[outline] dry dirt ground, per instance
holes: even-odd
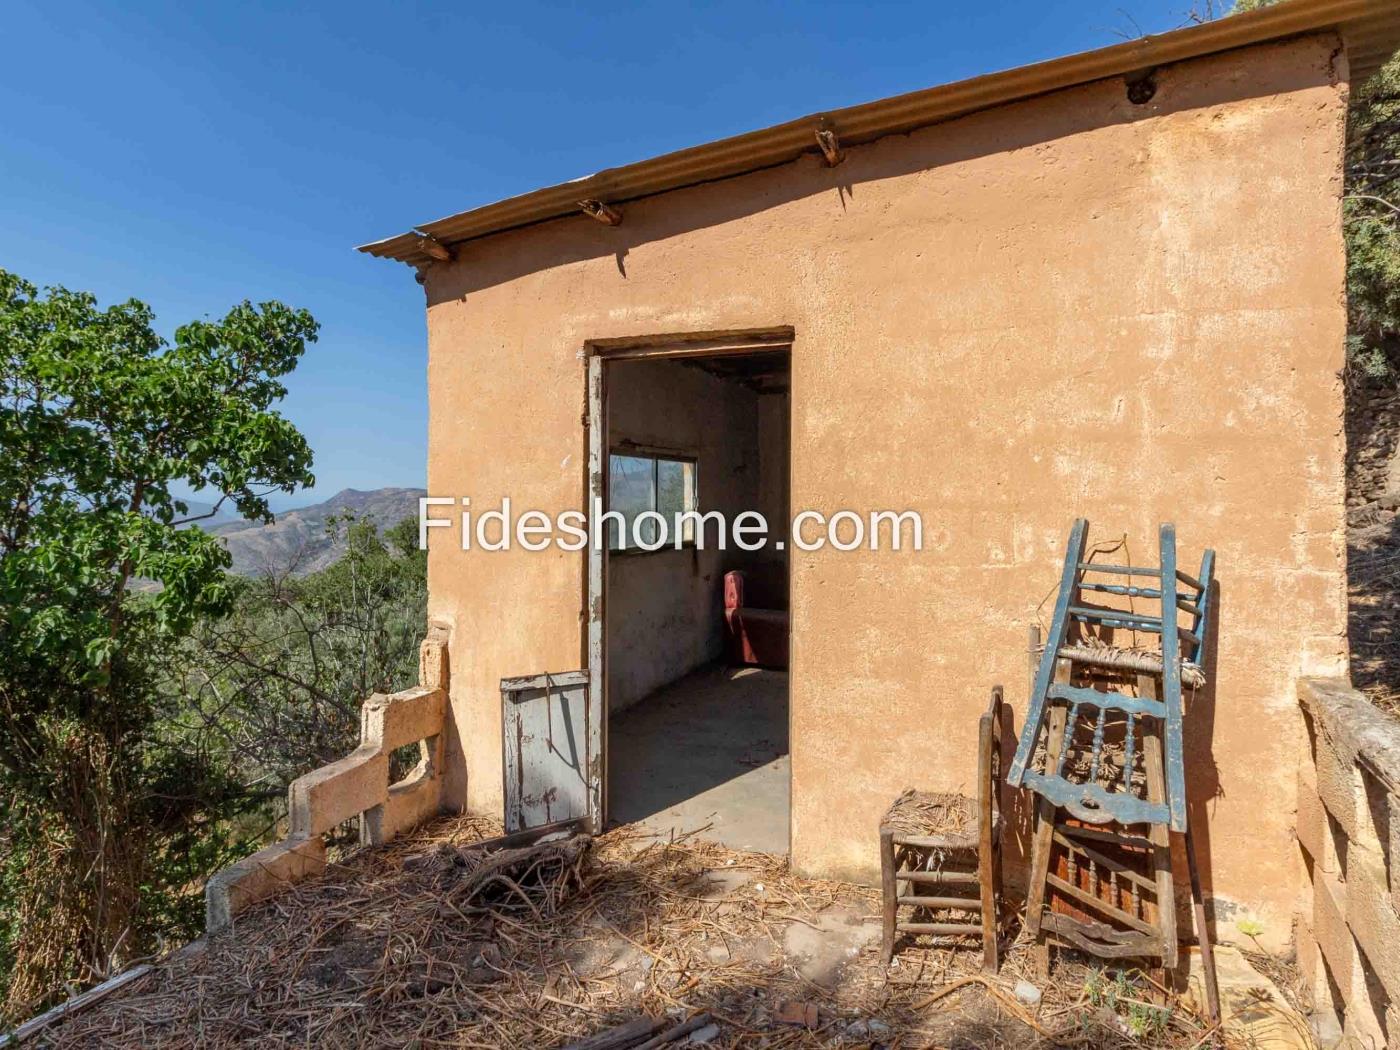
[[[1013,946],[998,978],[982,983],[979,947],[910,946],[887,971],[879,957],[878,893],[867,888],[796,878],[779,857],[733,851],[695,839],[658,843],[625,828],[494,877],[469,845],[497,832],[486,821],[445,819],[385,848],[358,850],[318,877],[239,917],[234,929],[179,952],[101,1003],[48,1029],[38,1042],[52,1047],[558,1047],[634,1018],[710,1014],[715,1024],[695,1034],[712,1047],[857,1047],[1214,1046],[1219,1037],[1181,1005],[1166,1005],[1146,977],[1134,972],[1115,976],[1067,959],[1059,961],[1037,1007],[1016,1001],[1016,982],[1031,973],[1028,949]]]

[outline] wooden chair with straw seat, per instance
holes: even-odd
[[[883,901],[883,959],[889,965],[900,934],[952,937],[982,936],[984,969],[994,973],[999,967],[1001,874],[1000,835],[1002,820],[1000,797],[1002,777],[1000,750],[1005,713],[1001,685],[993,689],[989,707],[979,720],[977,790],[976,800],[957,794],[906,791],[892,805],[880,824]],[[910,912],[908,919],[901,919],[901,911]]]

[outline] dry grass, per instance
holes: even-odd
[[[896,831],[921,835],[958,837],[975,833],[977,823],[976,802],[960,794],[924,792],[908,789],[892,803],[882,822]]]
[[[1053,1045],[1195,1047],[1216,1045],[1206,1025],[1182,1008],[1169,1008],[1144,976],[1113,977],[1086,966],[1061,961],[1048,984],[1030,975],[1029,951],[1013,947],[1000,975],[988,981],[975,972],[981,950],[910,945],[887,971],[878,960],[878,892],[839,883],[796,878],[781,858],[732,851],[701,841],[649,842],[627,828],[542,858],[519,857],[483,876],[483,855],[468,844],[498,831],[480,819],[443,820],[408,839],[348,857],[321,878],[290,888],[199,950],[181,952],[109,999],[45,1033],[54,1047],[555,1047],[637,1016],[710,1012],[721,1028],[713,1047],[1028,1047]],[[817,1004],[816,1027],[793,1027],[778,1020],[783,1000]],[[1017,1002],[1011,990],[1025,976],[1045,989],[1043,1001],[1033,1010]],[[822,963],[794,950],[798,943],[850,946]]]

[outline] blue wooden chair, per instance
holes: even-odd
[[[1205,966],[1208,998],[1215,1002],[1214,970],[1188,821],[1183,739],[1183,691],[1206,686],[1205,651],[1211,612],[1214,552],[1206,549],[1196,577],[1177,569],[1174,525],[1161,525],[1157,567],[1105,564],[1085,559],[1088,522],[1079,518],[1071,530],[1051,624],[1034,669],[1026,718],[1006,780],[1011,787],[1024,786],[1038,796],[1027,906],[1027,930],[1044,945],[1047,936],[1103,957],[1153,957],[1169,970],[1178,964],[1178,947],[1171,856],[1172,832],[1183,837],[1196,905],[1196,924]]]

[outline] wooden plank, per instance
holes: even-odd
[[[1190,829],[1184,833],[1186,857],[1192,893],[1194,922],[1201,956],[1209,1019],[1213,1022],[1219,1022],[1221,1017],[1219,990],[1212,943],[1210,936],[1198,866],[1198,862]]]
[[[1046,881],[1050,867],[1056,812],[1054,804],[1044,797],[1036,796],[1036,822],[1032,837],[1032,854],[1028,885],[1026,928],[1033,938],[1039,938],[1042,914],[1047,910]],[[1047,764],[1052,767],[1058,762],[1067,713],[1062,705],[1054,705],[1049,713],[1046,752]],[[1070,678],[1071,664],[1067,660],[1055,659],[1055,679],[1058,684],[1067,684]],[[1058,644],[1052,648],[1047,644],[1046,652],[1052,654],[1058,650]]]
[[[1091,893],[1053,873],[1047,873],[1047,883],[1051,886],[1082,904],[1097,909],[1110,917],[1143,933],[1151,934],[1155,932],[1150,924],[1111,904],[1099,896]]]
[[[999,934],[997,908],[999,889],[999,867],[993,835],[1000,804],[999,796],[1000,784],[997,774],[1000,743],[1003,691],[1001,685],[993,686],[988,710],[979,719],[978,793],[979,817],[978,869],[980,898],[978,904],[983,934],[984,968],[993,973],[999,969]]]
[[[681,359],[695,357],[713,357],[790,351],[792,342],[791,338],[768,342],[763,341],[743,342],[717,342],[711,345],[683,346],[679,345],[638,347],[604,352],[609,360],[630,360]]]
[[[1144,888],[1155,892],[1154,882],[1121,862],[1072,840],[1065,835],[1066,827],[1062,825],[1056,828],[1054,837],[1055,841],[1094,862],[1138,884]]]
[[[502,747],[503,751],[502,780],[504,805],[503,824],[507,834],[527,829],[522,801],[523,785],[525,778],[523,747],[523,728],[517,704],[511,700],[513,693],[503,692],[502,731]]]
[[[1186,794],[1184,771],[1183,738],[1184,733],[1181,687],[1180,645],[1177,633],[1176,612],[1177,585],[1176,546],[1174,525],[1164,522],[1160,528],[1160,561],[1162,573],[1162,600],[1164,628],[1162,634],[1162,699],[1166,706],[1164,753],[1165,767],[1166,802],[1170,812],[1170,828],[1178,832],[1185,832],[1187,823]]]
[[[1066,825],[1059,826],[1058,832],[1074,838],[1126,846],[1146,850],[1151,848],[1154,843],[1148,838],[1126,832],[1110,831],[1076,825]]]
[[[1065,640],[1068,627],[1068,610],[1077,592],[1078,567],[1083,557],[1087,531],[1087,519],[1075,519],[1069,537],[1059,590],[1049,632],[1028,701],[1026,720],[1017,750],[1005,780],[1012,788],[1021,786],[1024,772],[1033,754],[1045,715],[1046,695],[1056,668],[1058,650]]]
[[[972,911],[982,911],[982,902],[980,898],[968,897],[901,895],[896,899],[899,906],[921,907],[931,909],[944,909],[953,908]]]
[[[613,1028],[567,1045],[561,1050],[625,1050],[648,1038],[671,1023],[665,1016],[658,1019],[639,1017]]]
[[[605,585],[608,553],[606,542],[591,542],[587,543],[586,649],[586,662],[590,685],[585,720],[586,753],[587,757],[586,777],[588,800],[587,815],[595,834],[604,830],[606,815],[607,747],[607,684],[605,639],[606,605]],[[608,425],[604,358],[593,352],[588,357],[587,377],[588,462],[587,503],[585,510],[592,531],[594,508],[606,506],[608,455]]]
[[[544,689],[547,683],[557,686],[568,686],[585,685],[589,683],[589,676],[587,670],[575,670],[566,672],[550,673],[501,679],[501,688],[502,692],[525,692]]]
[[[1206,635],[1209,626],[1210,600],[1210,589],[1212,583],[1215,553],[1212,549],[1206,549],[1203,553],[1200,574],[1201,587],[1191,631],[1193,637],[1192,660],[1204,670],[1204,662]]]
[[[1087,705],[1100,710],[1117,710],[1164,719],[1166,712],[1165,706],[1157,700],[1131,697],[1121,693],[1090,688],[1056,684],[1050,687],[1049,696],[1053,699],[1062,699],[1082,706]]]
[[[1044,927],[1048,932],[1087,952],[1103,958],[1154,958],[1160,956],[1160,948],[1155,937],[1128,931],[1116,931],[1102,924],[1082,922],[1066,915],[1052,913],[1045,916]]]
[[[1178,962],[1179,942],[1169,828],[1161,824],[1154,824],[1149,827],[1149,838],[1153,846],[1153,864],[1159,925],[1163,942],[1163,966],[1173,970]],[[1161,740],[1162,726],[1152,727],[1144,726],[1143,746],[1148,798],[1154,802],[1163,802],[1166,790]],[[1142,675],[1137,678],[1140,695],[1151,697],[1157,696],[1158,682],[1154,675]]]
[[[978,874],[974,872],[947,870],[939,871],[899,871],[895,873],[895,879],[912,883],[933,884],[976,884],[979,880]]]
[[[8,1034],[0,1034],[0,1047],[19,1044],[38,1034],[45,1028],[98,1002],[112,993],[150,972],[153,967],[149,964],[140,964],[80,994],[21,1024]]]
[[[882,880],[882,948],[884,961],[887,966],[892,959],[896,930],[896,899],[898,891],[895,875],[895,855],[893,841],[893,830],[883,826],[880,830],[881,866]]]
[[[981,926],[977,923],[927,923],[899,922],[897,926],[898,931],[907,933],[950,936],[981,936]]]
[[[1076,818],[1092,824],[1103,825],[1115,822],[1122,824],[1160,823],[1169,819],[1168,807],[1119,791],[1111,791],[1096,783],[1079,783],[1060,777],[1028,771],[1023,778],[1026,785],[1054,805],[1066,809]]]
[[[637,335],[588,340],[589,351],[611,360],[625,356],[630,350],[649,356],[695,353],[707,355],[731,346],[735,352],[750,353],[766,350],[789,350],[795,338],[795,329],[791,326],[783,326],[730,330],[716,330],[666,335]]]
[[[485,839],[463,844],[464,848],[487,850],[518,848],[531,845],[554,834],[572,834],[584,830],[585,821],[581,818],[574,818]]]

